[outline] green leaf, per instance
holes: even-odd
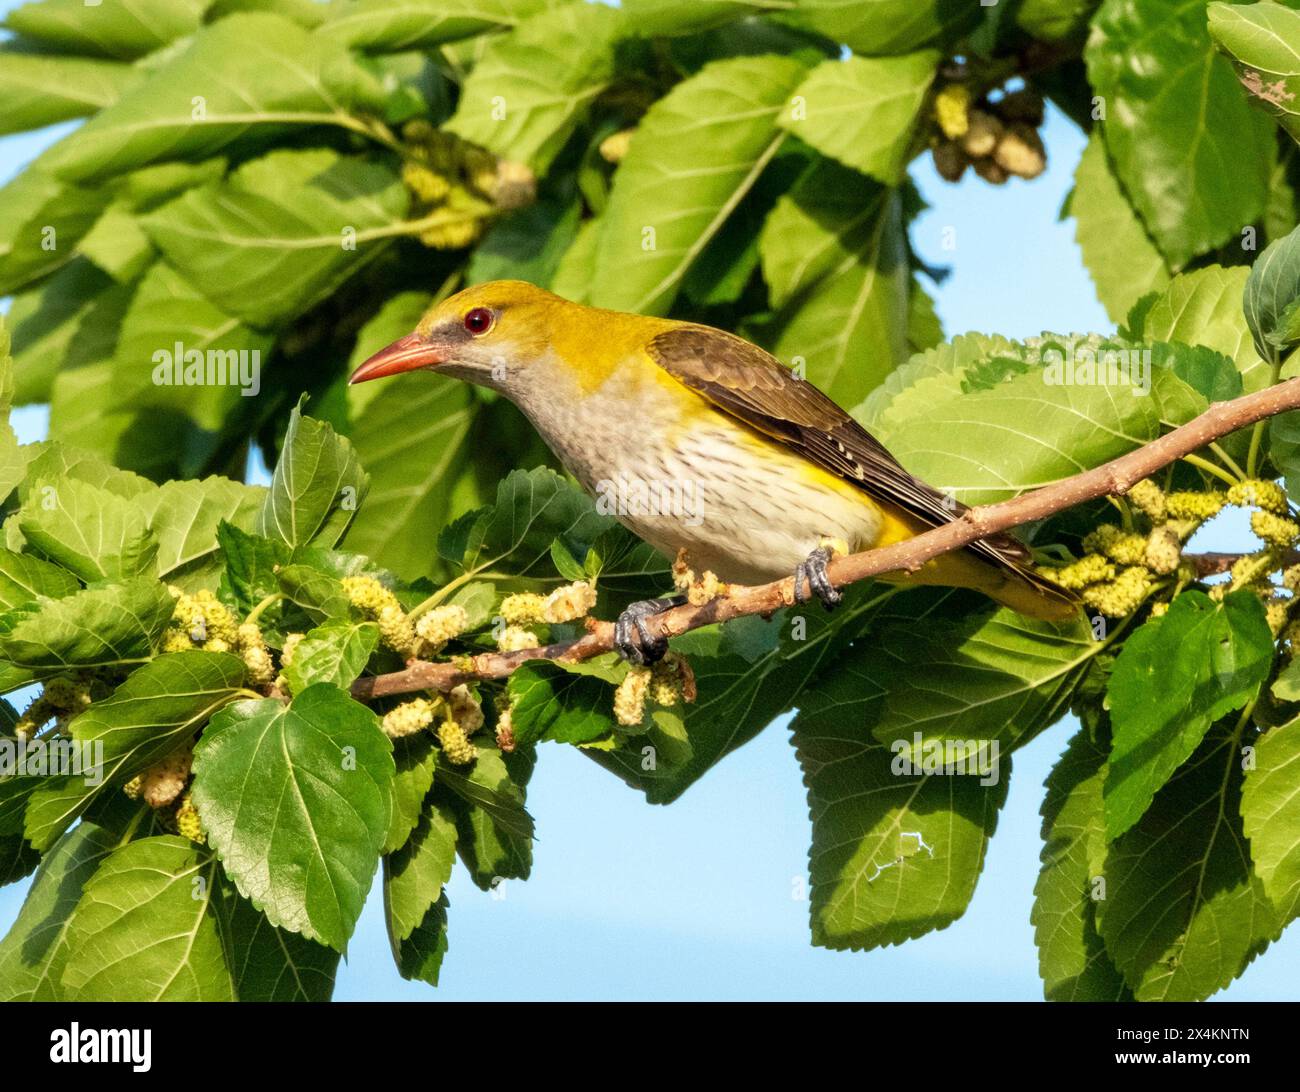
[[[890,623],[872,640],[844,655],[837,663],[837,674],[857,681],[854,721],[881,743],[920,757],[916,752],[935,742],[979,740],[981,759],[994,741],[1003,754],[1022,744],[1060,717],[1084,671],[1104,645],[1094,639],[1090,626],[1081,618],[1055,624],[1032,620],[1005,608],[992,613],[977,612],[939,621],[932,617]]]
[[[40,597],[11,616],[5,633],[0,634],[0,654],[11,663],[39,672],[70,670],[89,667],[137,663],[150,658],[174,611],[174,602],[165,587],[155,579],[143,577],[122,583],[86,589],[55,599]]]
[[[388,834],[383,850],[384,854],[392,854],[404,845],[418,824],[424,812],[424,804],[434,781],[440,751],[434,744],[434,735],[426,732],[394,741],[394,756],[396,771],[393,783],[393,804]]]
[[[1098,893],[1104,891],[1102,873],[1106,849],[1102,792],[1107,754],[1106,747],[1093,741],[1085,728],[1076,734],[1048,777],[1043,805],[1041,868],[1034,890],[1035,898],[1032,915],[1046,1000],[1060,1001],[1104,1001],[1131,1000],[1131,993],[1107,954],[1096,925]]]
[[[1127,639],[1117,659],[1107,691],[1113,727],[1112,752],[1105,785],[1106,833],[1111,841],[1132,827],[1147,809],[1158,790],[1196,749],[1212,723],[1246,704],[1255,696],[1271,668],[1274,644],[1259,596],[1248,590],[1228,594],[1220,605],[1194,589],[1177,596],[1164,616],[1148,621]]]
[[[162,160],[209,157],[248,135],[251,126],[263,141],[283,136],[297,125],[339,125],[350,107],[382,108],[383,92],[376,80],[341,46],[271,13],[236,14],[198,31],[186,49],[162,62],[146,79],[132,86],[115,102],[45,154],[48,167],[67,181],[99,180]]]
[[[1064,364],[1078,348],[1100,349],[1085,339],[1047,335],[1024,347],[999,338],[968,334],[920,355],[898,370],[854,413],[912,473],[968,503],[985,503],[1003,499],[1096,466],[1155,439],[1161,432],[1161,400],[1157,392],[1144,390],[1139,369],[1132,384],[1120,372],[1116,382],[1070,382]],[[1151,369],[1151,385],[1180,381],[1166,369]],[[1026,415],[1025,405],[1034,406],[1032,419]],[[935,444],[934,436],[944,436],[943,445]]]
[[[438,984],[440,967],[448,949],[447,932],[447,920],[448,900],[445,892],[410,937],[396,945],[394,954],[400,974],[407,980],[420,980],[434,986]]]
[[[1150,292],[1163,289],[1170,279],[1167,265],[1123,191],[1110,166],[1100,130],[1093,130],[1074,176],[1075,187],[1070,202],[1070,212],[1076,222],[1075,236],[1102,303],[1113,322],[1121,322],[1138,299]],[[1113,260],[1117,253],[1125,255],[1122,261]]]
[[[777,313],[773,329],[757,331],[775,355],[793,366],[802,366],[808,378],[842,405],[853,405],[866,396],[895,366],[907,358],[911,281],[900,201],[895,193],[838,164],[820,161],[779,201],[764,225],[759,240],[763,269]]]
[[[786,138],[776,121],[807,69],[791,57],[736,57],[715,62],[676,86],[647,111],[617,172],[604,214],[588,302],[596,306],[654,314],[666,314],[688,269],[757,179]]]
[[[389,935],[395,946],[408,939],[417,929],[441,897],[444,886],[450,877],[456,854],[457,835],[455,815],[445,804],[431,803],[404,848],[384,859],[384,899]]]
[[[48,559],[67,568],[85,581],[107,580],[116,581],[155,571],[158,543],[148,525],[147,516],[140,505],[106,489],[77,479],[38,479],[29,486],[29,495],[18,515],[18,524],[30,547]]]
[[[158,543],[157,570],[164,580],[191,590],[198,587],[215,587],[223,567],[216,556],[219,547],[217,535],[220,524],[249,525],[264,502],[266,489],[215,476],[201,480],[180,480],[167,482],[140,503],[148,512],[150,529]]]
[[[42,597],[56,599],[70,595],[79,590],[80,586],[75,577],[67,570],[29,555],[0,550],[0,608],[7,610],[25,606]]]
[[[361,673],[378,644],[380,630],[373,622],[338,624],[319,627],[309,631],[296,647],[290,665],[283,670],[291,693],[299,694],[315,683],[329,683],[346,690]]]
[[[1296,307],[1300,300],[1300,227],[1267,247],[1252,266],[1245,285],[1243,307],[1257,352],[1265,360],[1279,360],[1284,351],[1300,339],[1300,330],[1295,329]]]
[[[1100,0],[1024,0],[1015,10],[1015,24],[1032,37],[1045,41],[1056,42],[1074,38],[1085,30],[1092,15],[1099,5]]]
[[[214,906],[238,1000],[246,1002],[329,1001],[332,995],[339,958],[338,953],[296,934],[273,927],[261,913],[238,894],[224,877]]]
[[[861,54],[892,54],[905,53],[936,42],[948,42],[973,29],[980,19],[981,12],[978,5],[937,0],[864,0],[847,3],[843,0],[801,0],[797,6],[780,18],[817,32]]]
[[[1242,301],[1249,272],[1243,267],[1210,266],[1193,272],[1176,276],[1152,303],[1145,313],[1140,330],[1133,337],[1206,346],[1233,359],[1242,375],[1244,387],[1247,394],[1270,384],[1269,367],[1252,344],[1249,328],[1242,320]]]
[[[67,934],[70,917],[81,896],[84,886],[118,842],[118,836],[90,822],[83,822],[64,836],[45,854],[13,926],[0,943],[0,1001],[62,1000],[61,977],[68,954]]]
[[[319,623],[331,621],[352,621],[354,614],[339,578],[308,564],[289,564],[280,568],[276,575],[279,589],[288,601],[301,608],[310,618]]]
[[[649,803],[670,803],[697,782],[711,767],[751,739],[810,692],[807,687],[817,687],[847,642],[867,631],[881,600],[889,597],[876,586],[865,584],[855,587],[832,616],[819,611],[784,611],[769,622],[757,617],[737,619],[723,626],[701,628],[674,640],[673,649],[688,657],[696,675],[698,695],[694,704],[658,712],[644,737],[632,735],[627,746],[608,752],[586,750],[587,755],[645,793]]]
[[[224,565],[221,580],[222,599],[235,606],[239,614],[245,616],[268,596],[279,593],[278,569],[288,564],[291,553],[290,547],[279,540],[249,534],[226,522],[218,525],[216,534]]]
[[[904,941],[949,924],[963,913],[973,893],[1007,788],[1010,761],[1003,761],[997,784],[985,787],[975,776],[903,775],[894,772],[890,748],[875,743],[843,713],[860,692],[851,676],[836,676],[827,685],[808,691],[793,727],[793,739],[808,790],[814,837],[808,860],[812,891],[810,912],[813,944],[836,949],[871,948]]]
[[[161,656],[132,673],[108,698],[97,702],[71,721],[71,738],[93,750],[103,747],[103,759],[96,777],[64,777],[36,790],[31,797],[25,823],[26,837],[39,849],[46,849],[108,785],[113,789],[188,743],[210,716],[241,693],[244,676],[243,661],[232,655],[197,650]]]
[[[543,173],[585,115],[589,105],[614,77],[614,45],[628,29],[622,13],[605,5],[571,3],[529,17],[510,33],[488,41],[484,53],[463,84],[457,110],[445,128],[487,148],[508,159],[528,163],[539,174]]]
[[[1300,13],[1281,4],[1264,2],[1240,5],[1215,2],[1208,6],[1208,33],[1222,51],[1232,59],[1243,89],[1295,139],[1300,140],[1300,109],[1296,105],[1300,82]]]
[[[102,212],[91,229],[79,242],[78,251],[120,284],[130,284],[149,267],[157,253],[139,223],[136,212],[126,202],[118,200],[112,203]]]
[[[1117,176],[1171,267],[1179,270],[1193,258],[1221,245],[1259,218],[1264,209],[1275,145],[1267,119],[1249,106],[1227,59],[1216,54],[1206,29],[1206,0],[1106,0],[1094,20],[1085,59],[1094,91],[1106,101],[1105,139]]]
[[[521,577],[551,574],[551,543],[559,536],[572,543],[589,544],[614,523],[611,518],[598,514],[589,499],[552,470],[540,467],[531,471],[516,470],[498,484],[495,505],[472,515],[459,525],[448,526],[439,541],[439,552],[469,572],[501,567]]]
[[[1250,852],[1238,812],[1241,789],[1240,753],[1236,736],[1216,730],[1163,788],[1136,825],[1111,846],[1105,862],[1106,898],[1097,904],[1098,925],[1110,955],[1139,1000],[1199,1000],[1228,985],[1276,933],[1276,917],[1250,864]]]
[[[90,879],[68,925],[68,955],[62,979],[67,999],[75,1001],[235,1001],[235,991],[212,906],[218,880],[216,861],[210,852],[179,836],[147,838],[115,849]]]
[[[0,53],[0,135],[40,128],[57,122],[89,115],[110,105],[140,75],[128,65],[97,60],[24,53],[4,49]]]
[[[23,880],[34,872],[41,862],[41,855],[35,851],[21,834],[2,834],[0,838],[0,886]],[[0,989],[3,989],[3,955],[0,951]]]
[[[367,491],[368,479],[347,439],[339,436],[329,424],[302,415],[300,405],[292,411],[270,489],[254,528],[259,535],[279,538],[294,547],[310,544],[333,546],[342,537]]]
[[[15,296],[6,319],[12,334],[16,390],[14,399],[20,404],[49,401],[52,383],[82,320],[94,310],[100,293],[113,282],[85,258],[78,257],[30,290]]]
[[[42,480],[68,478],[94,486],[122,498],[146,502],[149,496],[156,494],[158,487],[146,478],[129,470],[116,467],[95,453],[58,441],[44,443],[29,465],[29,480],[20,492],[22,499],[29,499]]]
[[[436,776],[435,800],[449,804],[456,816],[458,835],[457,848],[475,884],[489,891],[502,879],[515,878],[526,879],[531,869],[532,857],[533,820],[524,807],[524,777],[512,774],[521,768],[519,751],[509,764],[494,746],[476,741],[477,759],[467,767],[441,763]]]
[[[330,684],[318,684],[297,695],[289,705],[272,699],[236,702],[214,717],[195,750],[193,794],[209,839],[241,893],[266,914],[270,923],[343,951],[360,914],[387,832],[391,810],[392,750],[373,713]]]
[[[581,663],[565,664],[549,661],[531,661],[522,665],[510,676],[507,687],[512,709],[511,722],[517,744],[526,745],[543,740],[576,744],[587,742],[607,734],[613,727],[612,707],[613,695],[611,669],[617,667],[612,659],[606,664]]]
[[[6,294],[35,283],[72,262],[76,255],[78,243],[91,229],[112,196],[108,192],[68,185],[55,179],[46,170],[47,157],[43,157],[0,190],[0,291]]]
[[[139,284],[126,311],[111,362],[115,388],[111,403],[116,410],[150,407],[184,415],[213,434],[240,411],[240,402],[260,394],[262,377],[261,363],[272,344],[271,336],[254,330],[220,309],[165,261],[154,262]]]
[[[500,279],[523,279],[542,286],[550,283],[564,253],[572,244],[578,232],[582,206],[576,195],[569,199],[544,197],[534,204],[507,214],[495,222],[473,251],[466,274],[467,283],[474,284]]]
[[[412,49],[430,49],[448,42],[475,36],[490,30],[512,27],[532,14],[555,5],[555,0],[396,0],[346,0],[332,6],[320,32],[352,48],[370,52],[394,52]]]
[[[1279,930],[1300,915],[1300,719],[1268,729],[1253,744],[1253,762],[1246,765],[1240,808],[1244,833],[1249,839],[1254,869],[1277,914],[1277,923]]]
[[[924,51],[904,56],[880,58],[853,57],[824,61],[797,87],[791,107],[780,115],[780,125],[824,154],[892,186],[902,180],[917,119],[935,73],[939,53]]]
[[[142,219],[146,231],[171,264],[225,313],[255,327],[273,325],[298,316],[334,292],[347,279],[380,254],[394,235],[410,201],[406,190],[391,166],[319,148],[304,150],[279,150],[246,163],[224,180],[190,191]]]
[[[133,60],[198,30],[208,0],[129,0],[91,5],[82,0],[39,0],[9,11],[4,24],[9,30],[53,47],[53,52],[81,53]]]

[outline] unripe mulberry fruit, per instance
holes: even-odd
[[[1266,480],[1251,479],[1232,485],[1227,492],[1227,503],[1239,506],[1253,506],[1274,514],[1283,515],[1287,512],[1288,506],[1285,492],[1278,483]]]
[[[1084,590],[1082,594],[1085,603],[1108,617],[1117,618],[1130,614],[1140,605],[1152,587],[1149,571],[1142,566],[1132,566],[1123,570],[1113,582],[1095,585]]]
[[[1166,500],[1167,513],[1170,518],[1177,519],[1196,520],[1202,522],[1218,514],[1226,501],[1224,494],[1212,491],[1208,492],[1181,491],[1168,494]]]
[[[652,675],[650,668],[635,665],[630,667],[627,675],[615,690],[613,707],[616,720],[621,725],[630,727],[640,725],[643,721]]]
[[[1077,590],[1096,583],[1114,580],[1116,573],[1115,566],[1104,557],[1098,554],[1087,554],[1077,562],[1059,569],[1043,568],[1039,569],[1040,573],[1066,589]]]
[[[294,653],[297,647],[305,636],[305,633],[288,633],[284,640],[280,658],[282,666],[290,666]]]
[[[1157,527],[1147,539],[1144,554],[1144,565],[1157,575],[1166,575],[1175,571],[1178,567],[1181,556],[1181,543],[1177,535],[1165,528]]]
[[[510,625],[503,628],[497,639],[497,649],[502,652],[509,652],[540,647],[540,641],[534,633],[522,626]]]
[[[629,149],[631,140],[635,130],[630,128],[618,131],[604,138],[599,146],[599,155],[609,163],[618,163],[625,157]]]
[[[1042,174],[1046,166],[1046,156],[1041,139],[1035,129],[1022,123],[1015,123],[1000,138],[993,153],[995,161],[1009,173],[1027,179],[1033,179]]]
[[[524,592],[510,595],[504,598],[501,604],[499,613],[508,625],[524,625],[541,623],[545,621],[546,598],[538,593]]]
[[[464,608],[459,605],[452,604],[433,607],[418,618],[415,624],[415,632],[420,639],[435,649],[439,649],[449,641],[463,633],[468,623],[468,615]]]
[[[951,183],[956,183],[961,179],[970,163],[970,159],[959,144],[952,140],[943,140],[936,144],[931,151],[934,168],[941,178]]]
[[[1293,544],[1300,535],[1300,526],[1295,521],[1270,511],[1261,509],[1251,513],[1251,527],[1255,534],[1264,541],[1272,545],[1285,547]]]
[[[572,584],[556,589],[545,600],[542,609],[543,622],[552,623],[560,623],[572,621],[585,616],[595,605],[597,596],[596,589],[587,581],[578,581]]]
[[[962,149],[975,161],[991,155],[1004,133],[1004,127],[998,118],[981,110],[971,110],[969,114],[969,126],[961,141]],[[979,165],[977,161],[975,170],[979,171]]]
[[[192,749],[187,747],[169,755],[145,771],[141,776],[140,795],[151,808],[158,809],[172,804],[180,795],[190,774],[192,759]]]
[[[409,190],[421,201],[427,204],[435,204],[445,199],[451,190],[451,182],[443,175],[436,172],[425,164],[409,161],[402,167],[402,179]]]
[[[1127,498],[1135,507],[1154,522],[1162,522],[1166,517],[1166,499],[1164,491],[1150,479],[1143,479],[1135,484],[1128,492]]]
[[[506,754],[513,753],[516,745],[512,721],[512,709],[510,705],[506,705],[499,710],[495,734],[496,741],[499,749]]]
[[[444,721],[438,727],[438,737],[445,758],[454,765],[467,765],[475,761],[478,753],[461,726],[454,721]]]
[[[1008,172],[991,158],[977,158],[972,160],[975,173],[982,179],[992,185],[1002,185],[1008,180],[1009,176]]]
[[[177,834],[201,845],[206,843],[206,837],[203,831],[198,811],[192,800],[191,794],[187,792],[182,798],[180,803],[175,812],[175,821]]]
[[[381,731],[391,739],[397,739],[412,735],[429,727],[433,722],[436,709],[434,703],[423,697],[417,697],[394,707],[384,714],[381,720]]]
[[[969,88],[965,84],[953,83],[942,88],[935,96],[934,105],[935,118],[941,132],[949,139],[956,139],[965,136],[969,128],[971,95]]]
[[[447,693],[446,700],[452,716],[468,737],[484,725],[484,715],[479,701],[465,684],[460,684]]]
[[[384,645],[405,656],[413,655],[416,643],[415,629],[406,613],[400,606],[391,605],[381,608],[376,618],[381,641]]]
[[[1147,541],[1145,536],[1134,533],[1125,533],[1117,536],[1108,544],[1105,550],[1105,555],[1118,564],[1127,566],[1142,564],[1146,549]]]
[[[1278,637],[1286,626],[1291,600],[1282,598],[1270,598],[1266,603],[1266,617],[1270,630],[1274,637]]]

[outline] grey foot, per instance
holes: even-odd
[[[638,601],[631,604],[621,613],[615,623],[614,647],[624,659],[637,666],[646,666],[661,660],[668,650],[668,642],[666,638],[651,636],[644,619],[682,604],[687,600],[683,596]]]
[[[842,600],[842,593],[832,586],[827,575],[827,564],[833,555],[830,547],[822,547],[812,551],[805,561],[796,566],[794,574],[794,595],[796,603],[803,603],[810,597],[805,590],[805,582],[813,591],[826,609],[830,610]]]

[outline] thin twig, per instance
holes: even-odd
[[[890,572],[913,572],[935,557],[1019,525],[1045,518],[1086,501],[1126,493],[1135,483],[1221,437],[1285,411],[1300,408],[1300,376],[1230,401],[1214,404],[1197,418],[1153,441],[1103,465],[1000,503],[972,508],[952,522],[898,543],[831,560],[827,576],[836,588]],[[506,677],[528,660],[582,661],[613,649],[613,623],[588,619],[589,633],[576,639],[534,649],[505,652],[486,652],[454,662],[412,661],[403,671],[359,679],[352,687],[352,695],[360,700],[425,690],[446,691],[461,683]],[[755,586],[731,585],[727,595],[700,606],[684,605],[645,620],[652,636],[674,637],[700,627],[748,615],[764,615],[795,603],[793,577]],[[1203,576],[1223,571],[1237,555],[1201,555],[1208,558]]]

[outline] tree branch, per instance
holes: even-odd
[[[954,521],[901,542],[832,560],[828,567],[829,580],[836,588],[890,572],[916,572],[925,562],[987,536],[1052,515],[1083,502],[1109,495],[1123,495],[1137,482],[1219,438],[1284,411],[1300,408],[1299,376],[1227,402],[1216,403],[1198,417],[1150,443],[1098,467],[1006,501],[969,509]],[[588,619],[588,633],[574,640],[513,652],[486,652],[454,662],[412,661],[404,671],[359,679],[352,686],[352,695],[360,700],[425,690],[445,691],[465,682],[506,677],[527,660],[580,661],[613,650],[614,626],[609,622]],[[684,605],[645,620],[651,634],[670,638],[700,627],[747,615],[766,614],[795,603],[793,577],[760,586],[731,585],[727,595],[700,606]],[[1235,555],[1204,555],[1203,575],[1224,571]]]

